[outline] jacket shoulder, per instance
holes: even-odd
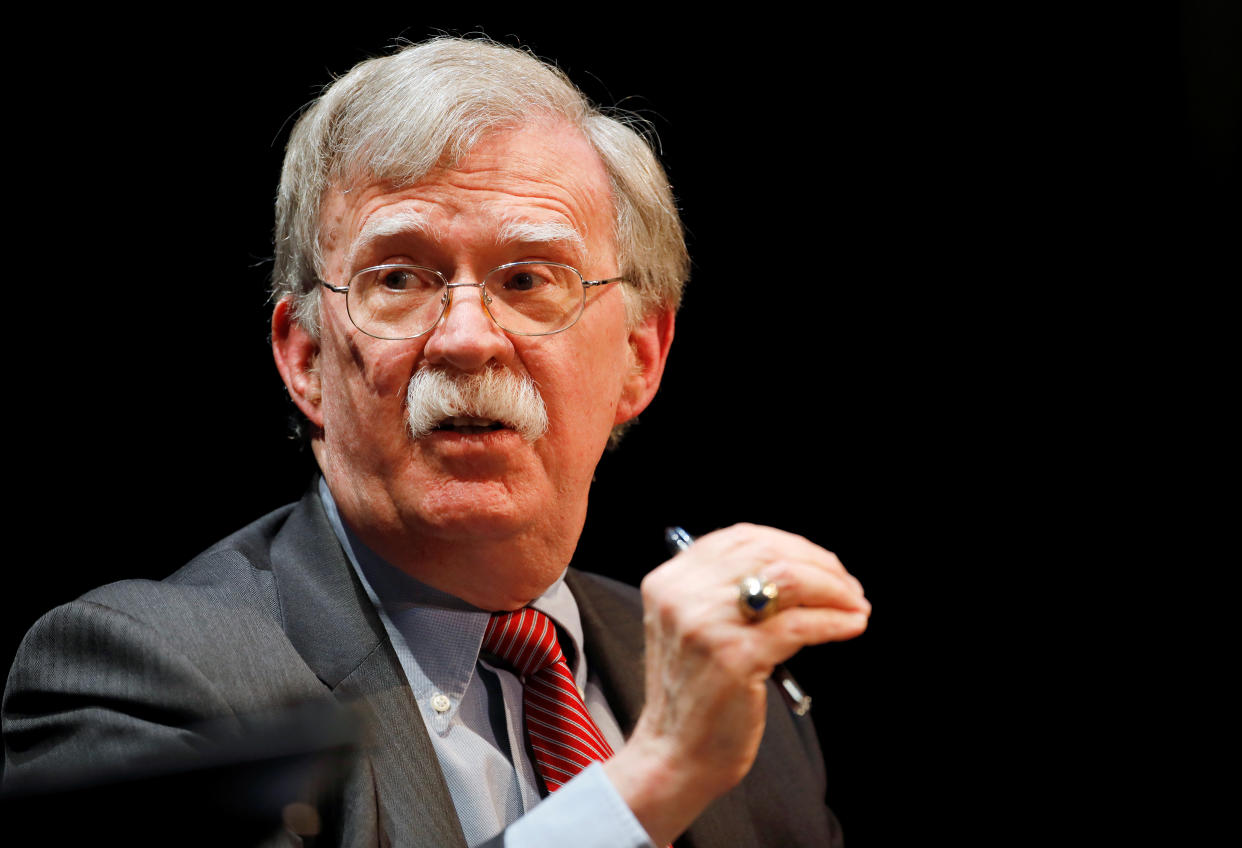
[[[104,585],[43,615],[26,634],[10,671],[3,702],[3,733],[6,751],[6,786],[24,774],[124,763],[154,751],[195,749],[201,742],[193,727],[207,721],[224,720],[239,729],[255,716],[323,695],[326,690],[300,658],[283,631],[268,548],[293,509],[285,506],[219,542],[164,581],[130,580]]]
[[[213,545],[163,580],[136,579],[119,581],[95,588],[49,614],[65,615],[60,611],[98,607],[129,615],[139,621],[175,623],[184,618],[186,610],[207,607],[254,610],[278,622],[280,617],[271,560],[272,542],[296,505],[290,504],[275,510]]]

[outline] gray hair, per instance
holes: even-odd
[[[378,181],[397,186],[413,185],[437,167],[455,165],[487,133],[523,125],[540,116],[564,119],[580,130],[599,155],[610,179],[614,205],[614,235],[625,285],[627,317],[631,322],[660,309],[676,310],[690,268],[682,227],[668,181],[646,138],[634,128],[643,124],[635,116],[603,114],[558,69],[521,50],[488,41],[445,37],[410,45],[389,56],[364,61],[328,87],[297,121],[287,147],[276,206],[275,259],[272,285],[274,299],[293,296],[296,320],[317,337],[319,324],[320,218],[323,195],[331,185],[347,187],[362,181]]]

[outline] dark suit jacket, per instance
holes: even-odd
[[[125,764],[168,751],[202,752],[211,743],[199,727],[210,721],[214,740],[222,728],[244,733],[271,712],[309,701],[345,702],[366,716],[367,735],[345,782],[336,792],[326,815],[331,844],[466,847],[457,818],[422,719],[380,620],[347,561],[314,491],[297,503],[275,511],[209,549],[163,582],[129,581],[102,587],[44,616],[27,635],[8,679],[3,714],[6,788],[95,765]],[[756,765],[742,783],[707,809],[677,844],[696,847],[823,846],[839,842],[837,823],[824,804],[825,770],[810,719],[793,717],[774,690],[768,698],[767,728]],[[571,569],[566,579],[580,608],[587,656],[625,733],[632,731],[643,701],[643,641],[641,603],[635,588]]]

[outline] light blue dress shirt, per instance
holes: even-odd
[[[469,846],[477,846],[506,828],[505,848],[655,848],[598,763],[592,765],[546,799],[540,797],[538,780],[524,744],[522,683],[513,673],[480,659],[479,654],[490,613],[415,580],[368,549],[345,525],[323,478],[318,486],[328,519],[387,631],[426,726]],[[562,575],[545,594],[530,604],[556,621],[562,636],[561,645],[590,713],[615,752],[624,745],[623,735],[586,663],[579,611]]]

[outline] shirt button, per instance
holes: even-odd
[[[430,703],[433,709],[438,713],[443,713],[449,710],[451,706],[451,702],[448,696],[441,693],[436,693],[431,699]]]

